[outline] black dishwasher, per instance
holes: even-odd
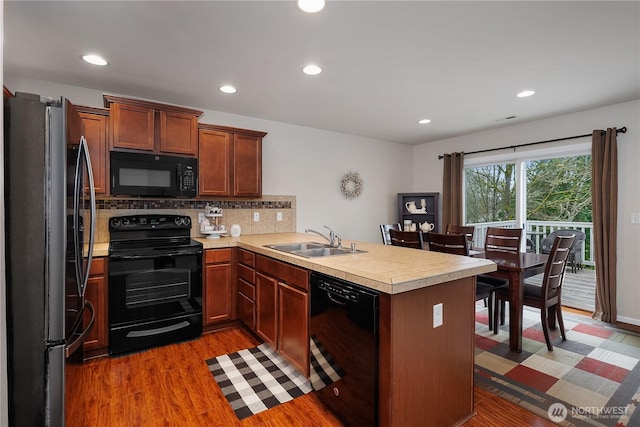
[[[378,317],[379,307],[378,292],[352,283],[319,273],[313,272],[310,277],[311,299],[311,313],[310,332],[315,345],[331,360],[341,368],[341,378],[315,392],[326,407],[347,426],[377,426],[378,422]]]

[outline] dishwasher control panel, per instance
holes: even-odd
[[[359,292],[354,289],[350,289],[349,285],[331,283],[323,280],[318,280],[318,288],[320,289],[341,297],[347,300],[358,303]]]

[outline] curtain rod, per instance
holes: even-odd
[[[507,149],[512,149],[515,151],[516,148],[521,147],[530,146],[547,143],[580,138],[592,136],[592,133],[589,134],[579,135],[567,137],[548,140],[529,143],[522,144],[496,148],[487,149],[469,152],[465,152],[465,155],[475,154],[495,151]],[[616,133],[626,133],[627,129],[626,126],[620,128],[616,130]],[[443,159],[445,155],[439,155],[437,159]]]

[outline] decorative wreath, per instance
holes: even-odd
[[[364,182],[360,177],[358,172],[350,171],[344,175],[341,180],[341,190],[344,196],[348,199],[352,199],[356,198],[360,196],[364,188]]]

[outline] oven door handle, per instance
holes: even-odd
[[[197,255],[202,254],[202,250],[195,250],[193,251],[177,251],[167,252],[148,254],[142,254],[138,255],[132,254],[110,254],[108,258],[115,259],[135,259],[156,258],[168,256],[193,255]]]

